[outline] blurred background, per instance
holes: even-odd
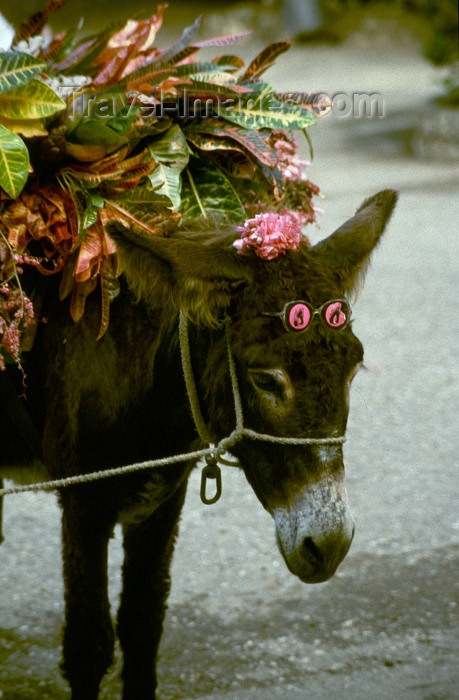
[[[351,216],[365,198],[386,187],[398,189],[400,197],[394,217],[372,261],[364,289],[353,311],[353,328],[365,346],[367,372],[359,372],[353,384],[345,457],[349,497],[357,526],[351,550],[331,582],[306,587],[289,574],[276,548],[273,524],[237,469],[223,471],[223,498],[210,508],[199,501],[199,470],[192,474],[173,567],[171,596],[160,660],[160,693],[162,700],[284,700],[393,700],[457,700],[459,528],[457,505],[459,499],[458,462],[459,348],[456,313],[459,203],[459,144],[457,4],[454,0],[353,0],[232,2],[219,0],[192,2],[171,0],[156,44],[162,48],[178,38],[185,27],[202,14],[201,39],[252,29],[252,34],[231,49],[249,63],[267,43],[288,38],[293,45],[265,75],[277,91],[324,92],[336,105],[309,130],[315,152],[307,176],[322,189],[320,225],[307,232],[313,242],[329,234]],[[55,700],[70,697],[57,671],[63,610],[58,507],[53,494],[29,494],[5,499],[4,543],[0,547],[0,699],[5,700]],[[84,17],[81,32],[90,32],[131,16],[150,16],[157,4],[144,1],[70,0],[49,19],[55,29],[73,27]],[[37,0],[0,0],[0,45],[7,49],[14,28],[46,4]],[[118,603],[121,536],[118,529],[110,551],[110,589],[114,612]],[[103,700],[119,697],[119,658],[101,691]],[[362,110],[352,98],[364,95],[378,98]],[[301,155],[310,157],[304,140]],[[349,110],[339,105],[349,99]]]

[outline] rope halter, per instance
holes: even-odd
[[[179,338],[183,373],[191,411],[197,432],[202,442],[209,445],[209,453],[205,458],[207,463],[201,473],[201,498],[204,503],[209,504],[216,502],[221,494],[221,475],[219,463],[228,466],[240,466],[238,461],[230,461],[222,455],[244,437],[274,443],[286,445],[334,445],[343,444],[346,440],[345,436],[318,438],[304,438],[282,437],[261,433],[244,427],[242,404],[234,358],[231,347],[229,332],[230,318],[226,317],[225,322],[227,353],[233,397],[236,419],[236,426],[229,436],[220,440],[216,446],[213,443],[200,409],[198,393],[192,367],[187,318],[180,311],[179,322]],[[206,479],[216,479],[215,495],[211,498],[206,496]]]

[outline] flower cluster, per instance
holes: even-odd
[[[19,275],[23,270],[16,264],[21,261],[21,257],[15,254],[4,235],[0,232],[0,371],[5,370],[5,360],[12,360],[20,366],[20,352],[25,330],[32,330],[35,325],[33,304],[28,297],[24,295],[19,282]]]
[[[247,254],[253,250],[257,256],[265,260],[271,260],[276,258],[281,254],[285,254],[286,250],[297,250],[302,240],[307,241],[302,235],[300,221],[289,213],[282,214],[271,212],[257,214],[254,218],[246,220],[244,226],[235,229],[242,234],[233,244],[240,254]]]
[[[22,292],[22,290],[12,287],[6,282],[0,285],[0,371],[5,369],[5,356],[11,359],[20,366],[20,355],[21,339],[23,332],[35,325],[34,315],[34,311],[32,303]]]
[[[273,144],[277,157],[277,165],[285,181],[290,182],[307,182],[306,169],[310,164],[310,162],[299,158],[297,154],[298,148],[298,140],[294,134],[278,130],[273,130],[271,136],[270,140]]]

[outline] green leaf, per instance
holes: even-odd
[[[256,96],[237,98],[232,106],[229,99],[220,105],[219,115],[227,120],[247,129],[258,130],[266,128],[270,129],[301,130],[315,123],[314,115],[307,109],[299,105],[283,102],[276,98],[271,90],[266,89]]]
[[[174,124],[165,134],[149,143],[149,150],[157,165],[148,177],[155,192],[168,198],[170,206],[174,212],[179,209],[181,201],[181,178],[180,174],[187,164],[189,159],[189,148],[184,134],[178,125]]]
[[[240,200],[230,181],[219,168],[207,162],[198,160],[193,162],[187,170],[182,189],[182,201],[181,210],[184,222],[204,217],[213,216],[222,217],[228,221],[239,221],[245,217],[244,210]]]
[[[178,213],[171,212],[168,207],[170,203],[167,197],[157,194],[149,185],[132,189],[123,194],[116,197],[105,198],[105,205],[114,213],[115,218],[131,228],[142,236],[168,232],[176,226],[180,217]]]
[[[27,147],[20,137],[4,127],[0,125],[0,185],[10,197],[14,199],[19,196],[28,178],[29,162],[29,155]]]
[[[189,148],[184,134],[179,125],[175,124],[169,128],[167,132],[157,139],[150,141],[149,146],[149,150],[154,160],[167,165],[179,172],[187,165],[189,158]]]
[[[116,196],[111,196],[109,200],[126,205],[134,205],[137,207],[151,208],[158,207],[167,207],[169,202],[167,197],[156,192],[148,182],[146,184],[138,187],[132,188]]]
[[[49,86],[38,80],[33,79],[20,87],[0,95],[0,114],[12,119],[40,119],[51,115],[66,108],[66,104]]]
[[[170,201],[172,210],[176,211],[180,208],[181,199],[180,195],[181,189],[181,177],[179,171],[162,163],[158,163],[153,172],[148,175],[148,177],[154,190],[158,194],[166,196]]]
[[[28,82],[46,67],[46,63],[28,54],[12,51],[0,52],[0,94],[15,89]]]
[[[134,105],[130,109],[124,108],[122,109],[119,114],[109,119],[107,123],[110,128],[120,135],[124,135],[131,127],[134,122],[139,111],[139,108]]]
[[[84,189],[83,192],[87,202],[87,206],[81,221],[81,227],[83,230],[88,228],[94,224],[97,220],[97,210],[104,206],[104,200],[99,191],[95,189]]]
[[[101,119],[93,118],[82,118],[72,133],[72,140],[85,145],[93,145],[104,146],[109,153],[117,149],[126,142],[126,138],[118,133]]]

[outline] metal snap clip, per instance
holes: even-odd
[[[203,503],[207,505],[210,505],[218,501],[222,492],[222,487],[221,470],[214,455],[207,455],[206,458],[207,465],[202,469],[201,476],[201,481],[200,496]],[[216,479],[215,488],[215,494],[211,497],[207,496],[207,479]]]

